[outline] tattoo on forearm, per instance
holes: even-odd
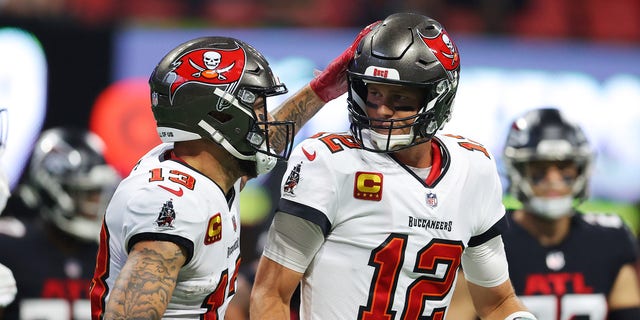
[[[312,118],[325,103],[316,96],[311,89],[301,91],[301,94],[297,96],[295,95],[283,103],[282,107],[273,114],[274,118],[281,121],[287,120],[295,122],[295,132],[287,132],[286,127],[280,126],[277,128],[273,128],[270,133],[270,145],[280,153],[285,147],[287,135],[296,134],[308,120]]]
[[[127,265],[132,267],[123,269],[111,295],[105,319],[160,319],[164,312],[171,298],[174,289],[176,285],[177,275],[184,259],[183,252],[178,249],[170,255],[165,253],[145,248],[135,255],[129,257],[130,260]]]

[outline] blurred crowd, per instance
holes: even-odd
[[[233,27],[295,26],[310,27],[359,27],[369,21],[383,17],[392,12],[413,11],[437,17],[452,31],[460,33],[514,34],[527,36],[575,38],[625,42],[640,42],[640,1],[632,0],[412,0],[393,1],[385,0],[360,0],[352,1],[328,0],[132,0],[1,0],[0,5],[0,14],[21,17],[53,19],[73,21],[90,26],[118,25],[134,23],[170,25]]]

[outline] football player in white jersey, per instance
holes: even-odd
[[[485,319],[534,319],[514,294],[509,278],[503,245],[497,226],[504,221],[504,208],[501,202],[502,188],[493,157],[481,144],[457,135],[446,135],[436,133],[449,119],[459,80],[460,59],[458,50],[439,22],[422,15],[399,12],[388,17],[363,38],[348,69],[349,90],[348,103],[351,125],[350,133],[320,133],[300,143],[292,153],[283,181],[282,195],[257,272],[251,299],[251,317],[257,319],[289,319],[289,301],[297,285],[301,284],[300,319],[445,319],[456,282],[457,271],[462,264],[470,282],[469,286],[478,313]]]
[[[222,319],[236,289],[238,268],[240,263],[239,246],[240,223],[238,205],[238,194],[242,177],[253,177],[270,171],[279,159],[288,159],[295,132],[328,101],[346,92],[346,68],[361,36],[367,33],[366,27],[352,45],[306,86],[284,103],[277,113],[269,115],[266,108],[266,97],[286,93],[287,89],[272,72],[266,59],[253,47],[239,40],[225,37],[206,37],[194,39],[176,47],[161,60],[150,77],[151,102],[158,133],[163,142],[140,159],[128,177],[119,185],[106,212],[90,295],[93,319],[140,318]]]

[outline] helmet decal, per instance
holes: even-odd
[[[267,110],[266,98],[287,93],[286,86],[278,80],[265,57],[252,46],[240,40],[227,37],[212,36],[196,38],[183,43],[165,55],[156,66],[149,79],[151,109],[155,119],[158,134],[163,142],[172,142],[205,139],[220,145],[229,153],[238,160],[242,170],[248,175],[253,177],[268,170],[270,166],[275,165],[277,159],[287,159],[293,144],[294,122],[258,118],[258,114],[264,114]],[[287,135],[284,144],[287,148],[283,154],[275,144],[269,143],[265,136],[272,130],[283,130]],[[265,99],[264,103],[255,103],[260,99]]]
[[[170,88],[170,100],[173,101],[173,97],[177,91],[184,85],[190,82],[196,82],[204,84],[217,85],[228,85],[239,81],[243,73],[246,59],[244,49],[239,48],[231,50],[217,49],[199,49],[188,52],[180,57],[172,63],[172,71],[169,75],[173,74]]]
[[[447,33],[444,29],[439,29],[440,32],[435,36],[430,38],[423,35],[418,31],[418,33],[424,42],[437,58],[446,70],[451,71],[456,69],[459,67],[460,61],[458,49],[449,37]]]
[[[369,76],[382,78],[396,80],[401,80],[400,77],[398,70],[395,69],[376,66],[368,66],[365,71],[365,75]]]

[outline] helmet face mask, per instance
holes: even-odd
[[[388,17],[363,38],[348,69],[348,106],[352,133],[365,150],[377,152],[393,152],[419,144],[430,140],[435,134],[449,119],[459,80],[460,60],[457,48],[441,25],[431,18],[416,14],[400,13]],[[417,88],[423,91],[425,98],[416,115],[410,118],[400,119],[370,119],[366,112],[367,84],[371,82]],[[410,133],[404,137],[393,137],[390,132],[398,122],[411,123]],[[389,133],[381,136],[372,131],[371,122],[380,123],[384,130],[389,129]]]
[[[103,143],[97,135],[86,131],[67,129],[50,129],[42,133],[36,144],[31,158],[26,180],[20,188],[19,195],[28,207],[39,211],[44,220],[52,224],[59,230],[80,240],[89,242],[98,240],[103,217],[108,203],[120,180],[119,176],[115,170],[105,162],[103,155],[104,149]]]
[[[546,218],[553,219],[572,214],[575,206],[586,199],[588,195],[588,183],[591,173],[594,154],[581,128],[566,118],[559,110],[551,108],[544,108],[530,111],[514,121],[508,134],[504,152],[504,161],[507,171],[509,183],[509,191],[521,201],[527,211]],[[571,174],[562,174],[565,185],[569,186],[570,192],[567,196],[559,197],[545,197],[537,196],[534,192],[535,185],[540,183],[543,167],[555,165],[560,171],[569,170]]]
[[[277,159],[288,159],[293,141],[293,121],[269,121],[266,117],[266,97],[287,93],[286,86],[274,75],[265,58],[251,46],[239,40],[223,37],[203,37],[181,44],[165,56],[156,67],[150,78],[152,110],[157,124],[158,134],[163,142],[170,142],[206,139],[222,146],[237,159],[255,162],[256,166],[254,174],[263,173],[271,169]],[[281,129],[288,133],[284,154],[277,153],[268,142],[268,131]]]

